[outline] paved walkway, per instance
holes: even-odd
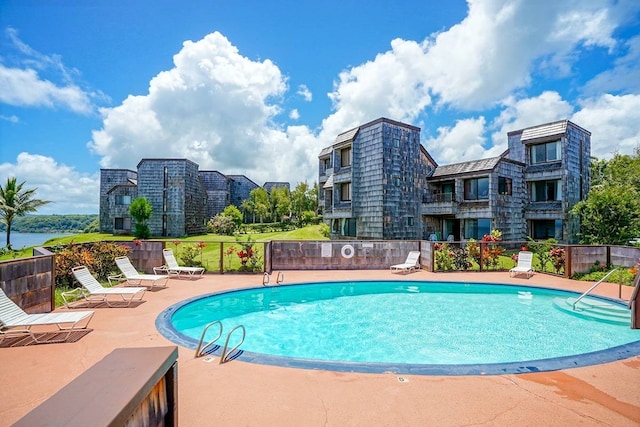
[[[193,349],[179,348],[178,375],[179,397],[179,422],[181,426],[235,425],[254,426],[410,426],[427,425],[450,426],[474,425],[497,426],[567,426],[571,425],[600,426],[640,426],[640,356],[608,364],[552,372],[514,375],[449,377],[403,375],[403,382],[394,374],[368,374],[305,370],[260,365],[234,361],[221,365],[193,358]],[[90,326],[94,330],[76,342],[0,349],[0,426],[9,426],[116,348],[173,345],[156,331],[155,322],[157,315],[169,305],[192,296],[227,289],[261,285],[262,275],[206,275],[203,279],[190,281],[171,279],[168,288],[146,293],[144,303],[131,308],[98,308]],[[580,291],[585,290],[592,284],[537,274],[532,278],[509,278],[508,273],[435,273],[421,272],[406,275],[392,274],[388,271],[285,271],[285,283],[331,280],[384,279],[415,280],[458,280],[472,282],[496,282],[555,287]],[[603,284],[597,294],[618,297],[618,286]],[[624,287],[623,298],[629,299],[631,288]]]

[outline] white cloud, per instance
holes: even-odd
[[[573,112],[573,107],[556,92],[552,91],[546,91],[538,96],[529,98],[517,99],[514,97],[509,97],[501,102],[502,111],[492,124],[491,128],[496,130],[492,136],[492,140],[495,145],[503,150],[507,148],[507,133],[513,131],[540,124],[569,118]]]
[[[290,118],[294,120],[298,120],[300,118],[300,114],[298,110],[296,109],[292,109],[289,114],[289,118]]]
[[[0,93],[0,102],[11,105],[31,107],[66,108],[78,113],[87,114],[92,111],[92,106],[88,95],[75,85],[58,86],[50,81],[41,79],[36,70],[28,69],[8,68],[0,64],[0,85],[3,89]]]
[[[301,95],[306,102],[311,102],[313,98],[311,91],[310,91],[306,85],[302,84],[303,85],[299,85],[297,93],[299,95]]]
[[[16,123],[20,122],[20,120],[18,116],[14,115],[8,116],[4,115],[0,115],[0,120],[7,121],[11,123]]]
[[[438,164],[443,165],[478,159],[488,156],[483,147],[486,141],[483,136],[485,125],[485,120],[483,116],[478,118],[458,120],[453,127],[442,127],[438,128],[438,137],[427,139],[424,143],[427,150],[434,158]]]
[[[224,36],[215,32],[196,42],[187,41],[174,57],[174,68],[160,73],[151,80],[148,95],[130,96],[119,106],[103,110],[103,128],[94,132],[89,147],[103,157],[100,164],[104,167],[118,167],[133,168],[141,158],[158,157],[186,157],[199,164],[202,169],[214,169],[227,174],[244,174],[255,181],[280,179],[295,180],[312,177],[309,169],[299,169],[300,151],[306,150],[289,137],[286,129],[282,129],[272,122],[281,109],[278,103],[286,91],[286,81],[277,66],[268,60],[257,62],[242,56]],[[299,178],[300,170],[307,174]]]
[[[80,74],[76,69],[66,67],[59,55],[45,55],[35,50],[20,40],[16,30],[12,28],[8,28],[5,33],[11,42],[11,46],[19,51],[21,55],[21,64],[14,66],[7,66],[0,63],[0,103],[16,106],[27,107],[61,108],[70,110],[80,114],[90,114],[94,109],[92,98],[103,100],[107,98],[100,92],[88,92],[81,88],[74,80]],[[41,73],[51,74],[50,78],[42,77]],[[54,80],[63,80],[58,83]]]
[[[592,132],[591,141],[591,155],[600,158],[609,158],[616,152],[623,154],[632,154],[634,149],[640,146],[640,129],[638,125],[640,121],[640,94],[616,96],[605,94],[598,97],[587,99],[581,103],[581,110],[576,112],[571,119],[577,124],[581,124]]]
[[[26,182],[25,188],[37,188],[34,198],[53,202],[38,209],[37,214],[44,214],[98,213],[99,179],[98,174],[90,175],[77,172],[73,167],[57,163],[54,158],[22,152],[17,156],[16,163],[0,163],[0,186],[5,184],[8,177],[16,177],[19,182]]]

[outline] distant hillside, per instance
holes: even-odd
[[[17,217],[12,223],[12,232],[20,232],[27,233],[31,232],[50,233],[82,233],[94,222],[98,222],[98,214],[91,215],[71,214],[69,215],[29,215],[22,217]],[[6,224],[0,224],[0,231],[6,231]]]

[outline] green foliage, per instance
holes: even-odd
[[[99,232],[99,217],[96,216],[95,219],[90,222],[83,230],[84,233],[95,233]]]
[[[330,229],[329,225],[325,223],[322,223],[319,225],[321,234],[326,238],[330,238]]]
[[[86,232],[87,228],[95,223],[95,231],[98,231],[98,215],[71,214],[65,215],[35,215],[31,214],[13,219],[12,231],[16,232],[33,233],[73,233]],[[0,222],[0,231],[5,231],[6,225]]]
[[[603,265],[602,263],[597,266],[592,267],[588,273],[577,273],[572,275],[571,279],[596,282],[602,279],[609,273],[610,269]],[[635,276],[631,270],[631,269],[620,267],[618,271],[607,278],[606,281],[610,283],[622,284],[628,286],[632,286]]]
[[[297,217],[297,223],[298,225],[303,227],[309,224],[316,223],[319,221],[319,216],[313,211],[303,211],[302,214]]]
[[[131,248],[113,243],[100,242],[85,244],[69,244],[65,246],[52,248],[55,253],[56,268],[55,272],[56,278],[56,285],[64,287],[75,287],[75,280],[71,271],[73,267],[80,266],[86,266],[91,272],[95,274],[98,280],[106,281],[109,274],[115,270],[115,266],[114,259],[119,256],[124,256],[129,254]]]
[[[434,245],[435,250],[434,254],[435,268],[437,270],[444,271],[448,271],[455,270],[455,265],[454,261],[455,253],[450,247],[448,243],[438,243]]]
[[[145,239],[150,237],[150,230],[147,224],[147,222],[151,216],[153,211],[151,204],[145,197],[138,197],[132,201],[129,207],[129,213],[135,220],[134,236],[137,238]]]
[[[306,181],[298,183],[298,184],[291,193],[291,207],[292,215],[296,218],[298,222],[301,222],[301,218],[305,212],[317,212],[318,206],[318,186],[315,182],[313,187],[309,187]]]
[[[243,216],[241,211],[234,205],[229,205],[223,210],[222,214],[232,219],[232,221],[235,225],[236,230],[243,222]]]
[[[207,224],[207,231],[211,233],[219,234],[224,235],[233,235],[237,227],[232,217],[224,214],[218,214],[209,220]]]
[[[186,266],[195,267],[202,267],[202,261],[196,259],[199,255],[202,260],[202,247],[199,248],[195,245],[186,245],[182,247],[180,258],[182,262],[182,265]]]
[[[4,187],[0,186],[0,222],[6,225],[6,247],[11,250],[10,236],[13,222],[16,218],[25,216],[28,213],[37,211],[38,208],[52,202],[33,198],[37,189],[24,189],[25,182],[17,184],[17,178],[13,177],[9,177]]]
[[[274,220],[278,221],[282,221],[289,218],[291,213],[291,195],[288,188],[282,187],[276,187],[271,190],[270,196],[271,208]]]
[[[616,154],[611,160],[596,160],[591,163],[592,187],[586,200],[580,202],[574,206],[571,213],[580,217],[581,226],[579,234],[581,244],[603,244],[626,245],[632,239],[640,236],[640,146],[636,146],[633,156]]]
[[[558,243],[556,239],[552,238],[546,240],[540,241],[536,241],[529,237],[528,236],[527,248],[536,255],[539,266],[538,271],[545,271],[548,263],[551,261],[551,252],[554,246]]]
[[[262,264],[262,259],[254,249],[255,241],[251,239],[249,235],[246,241],[237,241],[236,243],[242,248],[237,254],[240,259],[241,265],[239,270],[244,271],[253,272],[260,271]]]
[[[587,199],[575,205],[571,212],[580,216],[581,226],[579,234],[581,244],[605,244],[624,245],[634,238],[640,236],[640,194],[630,190],[630,187],[605,185],[590,191]]]

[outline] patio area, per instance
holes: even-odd
[[[222,365],[206,362],[204,358],[194,359],[193,349],[179,348],[178,371],[178,419],[181,426],[230,425],[263,426],[394,426],[427,425],[451,426],[470,425],[504,426],[508,425],[537,426],[595,425],[640,426],[640,356],[607,364],[550,372],[485,376],[422,376],[387,374],[370,374],[307,370],[252,364],[235,360]],[[199,280],[170,279],[167,288],[148,291],[142,304],[125,308],[98,307],[90,326],[92,331],[74,342],[1,348],[2,384],[0,391],[0,426],[9,426],[117,348],[175,345],[159,334],[155,327],[156,316],[169,305],[194,296],[228,289],[262,286],[262,275],[205,275]],[[552,287],[583,292],[593,284],[540,274],[510,278],[508,272],[474,273],[432,273],[421,271],[410,274],[392,274],[389,270],[285,271],[285,283],[349,280],[435,280],[499,283]],[[618,286],[605,283],[595,290],[595,294],[618,298]],[[629,300],[632,287],[623,287],[623,299]]]

